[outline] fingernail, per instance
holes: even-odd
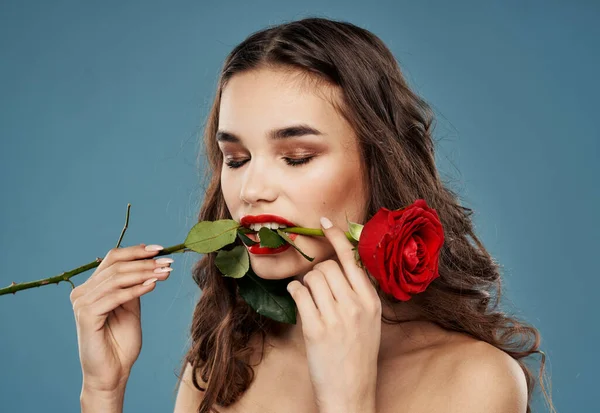
[[[328,229],[332,227],[332,223],[331,222],[328,218],[324,217],[321,217],[320,220],[321,224],[324,229]]]
[[[164,247],[154,244],[152,244],[145,247],[146,252],[147,251],[159,251],[164,249]]]
[[[158,265],[162,265],[172,263],[174,262],[174,260],[170,258],[158,258],[160,259],[156,259],[155,262]]]
[[[143,286],[147,286],[157,281],[159,279],[157,278],[153,278],[146,280],[143,284]]]
[[[162,273],[169,272],[173,271],[173,268],[169,267],[162,267],[154,269],[153,273]]]

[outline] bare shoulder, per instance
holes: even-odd
[[[443,411],[449,413],[457,412],[466,413],[484,411],[490,413],[525,413],[527,406],[527,385],[525,375],[517,361],[501,350],[485,342],[477,340],[461,334],[459,339],[452,340],[434,350],[429,361],[429,375],[436,390],[436,397],[430,398],[425,411]]]
[[[204,396],[204,392],[199,391],[193,384],[193,380],[192,375],[194,372],[193,368],[189,362],[188,362],[180,383],[179,386],[174,409],[174,413],[185,413],[196,412]],[[206,384],[199,375],[196,375],[196,379],[201,387],[205,388]]]
[[[457,411],[466,412],[473,411],[525,413],[527,405],[527,385],[524,372],[516,360],[501,350],[485,342],[478,341],[467,344],[461,349],[456,349],[453,355],[455,368],[448,376],[450,385],[448,389],[448,397],[453,397],[456,403]]]
[[[205,392],[197,389],[193,383],[193,374],[199,386],[206,389],[208,385],[203,379],[199,371],[193,368],[191,364],[188,362],[184,371],[178,390],[175,403],[174,413],[196,413],[205,396]],[[257,333],[248,343],[255,350],[251,354],[249,364],[256,367],[262,360],[263,354],[268,354],[268,347],[264,350],[261,344],[260,337]],[[215,403],[211,408],[216,411],[222,413],[235,413],[248,411],[245,406],[246,401],[225,407],[217,406]],[[245,393],[246,399],[257,391]],[[263,367],[262,364],[258,367]],[[257,388],[254,385],[253,389]]]

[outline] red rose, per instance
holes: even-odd
[[[409,301],[412,295],[423,292],[432,281],[439,276],[438,269],[439,253],[444,241],[444,232],[436,211],[428,207],[424,199],[418,199],[410,206],[397,210],[391,211],[382,207],[363,227],[358,244],[358,251],[361,261],[370,274],[379,282],[383,291],[402,301]]]

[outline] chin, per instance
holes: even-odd
[[[323,240],[316,241],[315,245],[297,243],[298,247],[308,255],[315,258],[313,262],[308,261],[299,253],[294,248],[290,248],[286,251],[282,253],[271,255],[267,254],[263,255],[250,254],[250,264],[255,274],[262,279],[270,280],[283,279],[302,276],[311,270],[319,262],[326,260],[329,256],[334,255],[334,249]]]
[[[251,266],[254,273],[259,277],[266,280],[273,280],[284,279],[296,276],[296,268],[288,265],[279,265],[271,263],[266,262],[262,263],[253,262],[251,258]]]
[[[282,253],[274,255],[256,255],[250,254],[250,264],[254,273],[259,277],[263,279],[270,280],[284,279],[297,276],[297,275],[310,270],[314,264],[307,261],[292,248]]]

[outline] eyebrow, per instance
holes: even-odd
[[[267,133],[270,140],[280,140],[299,137],[307,135],[325,135],[321,131],[306,124],[297,124],[277,129],[273,129]],[[240,143],[241,139],[233,133],[222,130],[219,130],[216,134],[216,141],[221,142]]]

